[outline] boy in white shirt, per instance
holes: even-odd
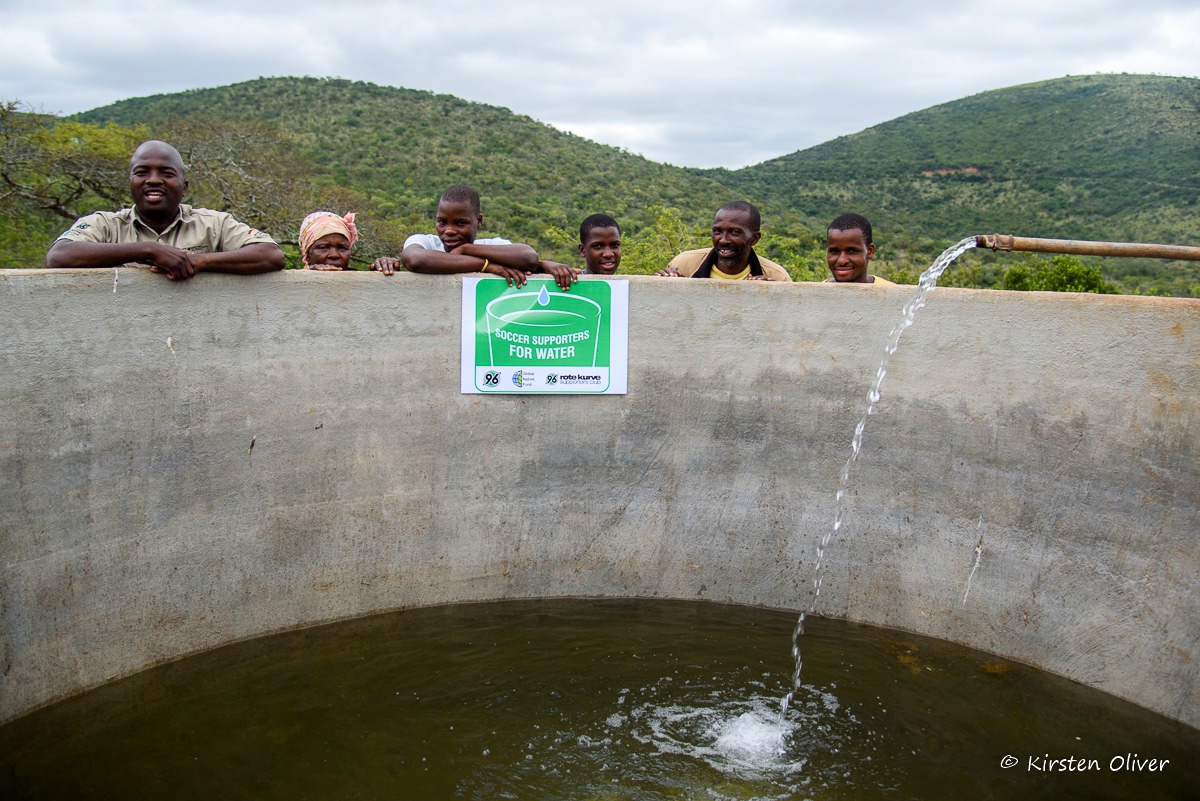
[[[435,219],[436,234],[414,234],[406,240],[399,260],[407,270],[418,273],[445,274],[482,272],[504,278],[512,285],[522,286],[530,273],[539,271],[539,257],[529,245],[515,244],[500,238],[475,238],[483,221],[479,196],[475,190],[463,184],[456,184],[447,188],[440,196]],[[376,262],[376,270],[385,259],[395,266],[396,259],[384,257]]]

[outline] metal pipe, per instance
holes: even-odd
[[[1002,251],[1023,251],[1102,256],[1133,257],[1200,261],[1200,247],[1153,244],[1046,239],[995,234],[976,236],[976,247]]]

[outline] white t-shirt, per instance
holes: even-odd
[[[403,244],[403,250],[412,245],[416,245],[432,251],[446,252],[444,244],[436,234],[415,234],[408,237]],[[512,245],[511,241],[501,238],[477,238],[473,244],[486,245]]]

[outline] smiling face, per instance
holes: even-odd
[[[590,230],[585,241],[579,245],[579,251],[585,262],[588,273],[603,275],[612,275],[617,272],[621,258],[621,242],[619,229],[612,227],[598,227]]]
[[[163,142],[151,141],[143,144],[135,151],[130,164],[130,189],[135,208],[142,220],[160,232],[173,222],[178,213],[179,206],[188,187],[180,154],[175,148]]]
[[[723,209],[717,213],[712,228],[712,243],[717,252],[716,266],[723,272],[732,275],[739,273],[748,265],[750,252],[761,236],[760,232],[754,229],[752,218],[749,212],[737,209]]]
[[[827,231],[828,242],[827,247],[827,265],[835,281],[839,283],[848,283],[852,282],[869,283],[871,279],[868,273],[868,264],[875,251],[875,245],[866,243],[864,232],[858,229],[841,230],[832,228]]]
[[[468,201],[441,200],[438,205],[435,221],[436,233],[448,252],[461,245],[474,243],[478,229],[482,223],[482,215],[474,210]]]
[[[345,235],[338,233],[330,233],[319,238],[309,247],[307,255],[310,267],[324,266],[329,267],[335,267],[340,270],[345,270],[349,268],[351,249],[349,241]]]

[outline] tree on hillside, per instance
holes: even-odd
[[[314,169],[301,155],[291,140],[280,133],[277,127],[262,122],[229,120],[203,116],[168,117],[152,124],[156,137],[169,142],[179,150],[187,169],[189,185],[188,202],[193,205],[227,212],[255,227],[274,233],[296,228],[319,193],[309,183]]]
[[[114,210],[124,205],[128,190],[128,161],[134,147],[145,138],[143,129],[110,124],[98,125],[61,121],[49,115],[32,112],[20,101],[0,101],[0,267],[39,267],[52,240],[74,219],[99,208]]]
[[[1013,266],[1005,272],[1000,288],[1021,291],[1044,291],[1119,294],[1119,290],[1111,283],[1106,281],[1096,267],[1084,263],[1072,255],[1058,255],[1046,260]]]
[[[52,116],[27,111],[19,101],[0,103],[0,210],[33,209],[70,221],[99,207],[119,208],[127,198],[129,157],[135,147],[146,138],[144,129],[108,124],[102,126],[58,120]]]
[[[658,205],[651,205],[648,210],[654,222],[637,232],[624,238],[621,272],[637,274],[651,274],[666,268],[672,257],[685,250],[699,248],[710,244],[711,240],[707,228],[698,225],[688,226],[679,210]]]
[[[785,267],[793,281],[808,282],[822,282],[829,276],[825,254],[825,249],[821,242],[812,234],[788,235],[764,234],[755,249],[759,254],[767,257]]]

